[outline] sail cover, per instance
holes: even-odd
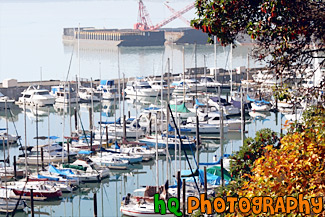
[[[178,113],[188,113],[190,112],[185,105],[185,103],[183,103],[179,105],[174,106],[176,105],[170,105],[171,110],[174,112],[177,110]]]

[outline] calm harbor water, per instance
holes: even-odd
[[[156,166],[155,161],[151,161],[137,166],[134,169],[126,171],[112,171],[110,178],[105,180],[101,183],[95,183],[82,185],[78,191],[72,194],[64,194],[61,201],[44,202],[35,206],[38,216],[93,216],[93,196],[95,191],[97,193],[98,211],[98,216],[121,216],[119,209],[121,203],[122,197],[140,187],[147,185],[155,185],[156,181]],[[70,119],[68,107],[63,114],[62,109],[55,106],[39,111],[39,136],[48,136],[48,121],[50,121],[50,135],[59,137],[58,142],[62,140],[63,127],[64,129],[64,135],[69,135],[70,129]],[[279,133],[281,128],[281,114],[269,113],[255,113],[254,116],[246,126],[248,133],[244,136],[253,136],[257,130],[267,127]],[[200,153],[200,162],[212,162],[215,155],[220,156],[219,142],[214,140],[209,141],[203,141],[204,147]],[[15,134],[14,124],[19,134],[24,138],[24,111],[16,106],[12,109],[13,117],[9,122],[9,132]],[[34,109],[30,108],[26,109],[27,121],[27,143],[32,146],[36,145],[36,140],[32,138],[36,137],[36,118]],[[240,132],[232,132],[225,135],[225,153],[230,154],[234,151],[237,151],[241,145],[241,136]],[[99,105],[95,103],[94,123],[98,123],[101,113],[103,121],[108,120],[114,120],[114,108],[108,105],[112,103],[104,103],[102,112],[99,111]],[[88,130],[89,122],[89,116],[88,109],[90,105],[85,104],[81,104],[80,114],[83,126]],[[158,163],[159,173],[159,183],[164,184],[166,175],[166,162],[165,157],[161,157]],[[136,110],[133,103],[126,103],[126,111],[131,111],[131,116],[135,116]],[[10,152],[11,160],[14,155],[21,154],[17,146],[10,148]],[[0,112],[0,128],[5,127],[5,116],[3,111]],[[172,163],[171,173],[175,175],[173,151],[171,151],[172,157]],[[191,151],[187,151],[191,162],[193,168],[194,164],[193,156]],[[182,169],[189,169],[189,167],[182,157]],[[138,104],[138,109],[149,105]],[[74,120],[72,116],[71,121],[73,131],[74,129]],[[115,114],[119,116],[121,110],[117,109]],[[16,216],[27,216],[29,215],[21,213]],[[40,145],[48,141],[39,141]],[[0,156],[4,155],[1,149]],[[282,123],[286,120],[283,116]],[[21,143],[24,144],[24,139]],[[50,112],[48,117],[48,111]]]

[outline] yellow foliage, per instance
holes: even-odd
[[[317,125],[317,129],[307,128],[299,132],[290,133],[283,137],[281,141],[281,149],[275,149],[271,146],[265,147],[266,154],[254,162],[253,175],[250,181],[244,183],[242,188],[237,191],[239,196],[245,195],[251,199],[255,196],[271,196],[274,200],[281,196],[292,196],[297,198],[299,194],[303,194],[305,199],[311,199],[311,197],[323,197],[325,201],[325,135],[325,125],[324,122]],[[245,214],[237,212],[226,215],[229,216],[254,216],[252,212]],[[261,213],[255,216],[272,216],[268,213]],[[321,213],[313,216],[325,216],[325,210]],[[297,214],[299,210],[293,210],[293,216]],[[276,216],[287,216],[287,214],[283,213]]]

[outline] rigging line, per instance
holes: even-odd
[[[70,70],[72,61],[72,59],[74,52],[74,46],[73,44],[72,53],[70,59],[68,70],[66,78],[66,82],[67,82]]]
[[[80,114],[77,112],[80,122],[83,132],[83,136],[84,134],[88,147],[89,145],[89,144],[85,130],[83,126]]]
[[[180,142],[181,146],[185,147],[183,145],[183,144],[178,128],[177,124],[176,123],[174,118],[173,113],[170,107],[170,104],[168,104],[168,108],[170,112],[172,119],[173,122],[175,126]],[[194,174],[193,171],[192,167],[190,163],[185,149],[183,149],[186,159],[190,168],[192,174]],[[194,181],[200,195],[200,190],[197,183],[196,179],[193,176]]]
[[[21,201],[21,196],[22,198],[23,194],[20,194],[19,199],[18,199],[14,209],[11,215],[13,217],[14,217],[14,216],[16,212],[20,201]],[[27,178],[26,176],[26,181],[24,186],[22,190],[24,192],[25,189],[28,181],[28,177],[26,173]],[[8,211],[6,217],[9,217],[9,213]]]
[[[13,114],[10,108],[9,109],[9,113],[13,124],[15,129],[16,135],[19,136],[15,123],[13,119]],[[21,137],[19,137],[18,142],[19,140],[19,144],[22,150],[23,150],[23,154],[25,154],[23,149],[21,141]]]

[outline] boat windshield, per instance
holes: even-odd
[[[49,95],[49,92],[47,91],[39,91],[41,92],[36,92],[35,95]]]

